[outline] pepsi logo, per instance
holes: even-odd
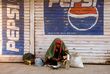
[[[80,7],[82,6],[78,4],[76,7],[70,8],[69,7],[68,14],[68,20],[71,26],[75,29],[79,31],[86,31],[92,29],[96,24],[98,20],[98,15],[99,17],[98,12],[98,11],[96,7]]]

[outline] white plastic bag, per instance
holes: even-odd
[[[81,56],[78,55],[78,53],[73,54],[71,55],[70,66],[73,67],[83,68],[84,66],[82,61]]]

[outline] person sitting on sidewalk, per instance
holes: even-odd
[[[65,60],[67,60],[67,54],[69,54],[69,52],[66,47],[64,43],[61,39],[57,38],[52,42],[52,43],[47,51],[45,55],[45,64],[53,66],[58,66],[60,62],[60,67],[62,63],[64,63]]]

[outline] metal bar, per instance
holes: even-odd
[[[2,1],[0,0],[0,11],[1,9],[0,14],[0,56],[2,53]]]
[[[34,0],[30,0],[30,53],[33,53],[34,55],[34,41],[35,37],[34,32]]]

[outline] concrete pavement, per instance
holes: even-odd
[[[22,63],[0,63],[0,74],[110,74],[110,65],[88,65],[86,64],[84,68],[71,68],[67,70],[67,69],[62,68],[54,70],[50,68],[45,66],[41,67],[37,67],[32,65],[33,66],[26,65]]]

